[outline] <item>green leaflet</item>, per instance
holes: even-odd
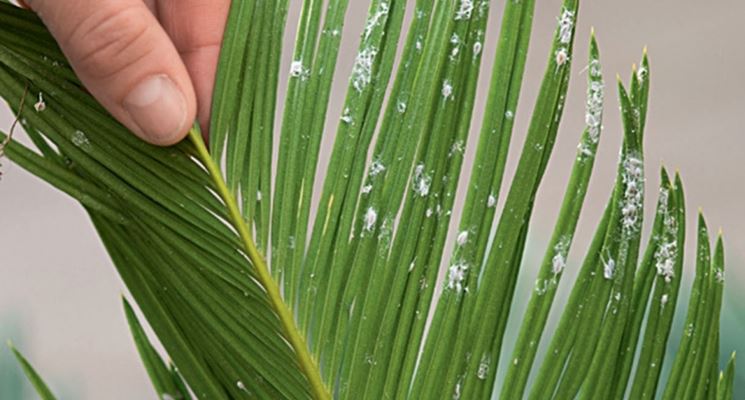
[[[660,190],[655,226],[634,283],[634,295],[631,308],[631,317],[625,331],[623,344],[621,348],[623,364],[617,371],[616,384],[616,397],[621,398],[625,392],[646,309],[649,302],[649,312],[645,326],[645,330],[633,386],[630,395],[636,398],[648,398],[654,396],[661,372],[665,348],[671,327],[682,275],[684,245],[685,241],[685,209],[682,183],[677,175],[673,184],[663,168],[661,176],[662,186]]]
[[[175,373],[165,363],[151,344],[148,339],[144,331],[131,306],[127,300],[123,298],[123,304],[127,320],[136,346],[145,367],[159,397],[161,398],[169,396],[174,399],[179,398],[185,399],[190,398],[188,392],[183,390],[183,384]]]
[[[734,398],[733,391],[734,379],[735,363],[736,355],[733,351],[725,370],[720,373],[719,378],[717,389],[717,400],[728,399]]]
[[[588,83],[586,107],[586,120],[587,126],[583,132],[569,182],[566,189],[562,207],[540,269],[518,338],[512,358],[521,361],[510,365],[501,394],[502,398],[522,398],[537,350],[536,344],[540,341],[566,262],[591,174],[601,131],[604,91],[597,44],[593,33],[591,39],[588,64]]]
[[[477,375],[483,358],[499,359],[492,347],[501,347],[501,334],[498,326],[506,319],[506,313],[500,312],[501,305],[511,302],[510,286],[514,283],[533,198],[552,148],[560,117],[567,83],[576,14],[578,3],[570,1],[562,6],[560,23],[556,31],[549,61],[514,181],[505,204],[505,212],[500,219],[492,250],[477,289],[474,276],[480,275],[481,258],[468,258],[475,255],[473,251],[460,256],[459,250],[486,242],[490,229],[483,230],[467,225],[462,227],[460,235],[464,232],[467,240],[456,239],[460,244],[453,257],[442,299],[438,304],[431,330],[434,334],[427,338],[422,363],[432,366],[414,385],[412,396],[429,398],[438,393],[460,393],[465,397],[481,396],[481,390],[490,393],[493,380],[486,382]],[[451,353],[435,352],[435,349],[452,347],[438,341],[441,336],[461,339],[452,345],[456,349]],[[477,204],[484,211],[489,205],[485,195]],[[471,287],[475,295],[463,294],[463,289]],[[447,370],[445,381],[438,375]],[[469,360],[465,354],[472,354]]]
[[[42,379],[31,365],[26,359],[13,345],[10,341],[7,344],[29,380],[35,389],[39,397],[43,400],[55,400],[55,397]]]

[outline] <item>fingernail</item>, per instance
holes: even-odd
[[[187,114],[185,97],[178,88],[167,75],[154,75],[142,81],[126,96],[123,102],[124,107],[140,129],[144,139],[157,144],[170,144],[177,140],[183,129]]]

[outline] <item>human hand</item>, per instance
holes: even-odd
[[[118,120],[143,139],[157,145],[175,144],[186,135],[196,116],[204,128],[209,120],[211,98],[218,56],[230,0],[25,0],[26,5],[37,13],[54,36],[87,90]]]

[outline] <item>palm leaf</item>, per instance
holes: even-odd
[[[326,126],[348,0],[303,1],[280,125],[275,127],[281,48],[289,2],[232,2],[219,62],[207,145],[196,124],[185,141],[167,149],[143,144],[109,116],[84,90],[46,29],[33,14],[0,3],[0,94],[9,102],[36,149],[28,148],[1,132],[2,149],[11,160],[80,201],[87,210],[122,279],[169,357],[159,355],[126,300],[124,308],[136,345],[159,396],[207,398],[492,398],[507,322],[520,273],[534,203],[558,133],[571,70],[579,1],[565,0],[560,9],[546,68],[514,177],[507,188],[501,214],[496,218],[536,4],[532,0],[505,3],[486,105],[462,214],[452,216],[473,115],[489,13],[487,1],[371,0],[337,126]],[[670,179],[664,168],[651,236],[642,247],[644,183],[643,141],[650,77],[646,51],[627,88],[618,82],[624,134],[615,184],[558,326],[549,336],[546,327],[577,228],[600,138],[604,92],[598,45],[593,34],[590,41],[586,122],[559,216],[541,264],[501,390],[501,398],[594,398],[655,397],[682,279],[685,209],[681,178]],[[733,398],[734,361],[719,375],[719,327],[724,259],[721,237],[710,257],[708,238],[701,216],[696,280],[688,308],[688,330],[664,387],[664,397]],[[316,181],[321,141],[334,128],[332,153],[322,183]],[[36,110],[17,101],[38,94],[45,104]],[[539,361],[537,349],[542,339],[550,341],[548,355]],[[278,159],[272,160],[275,138],[279,145]],[[404,18],[413,4],[413,19]]]

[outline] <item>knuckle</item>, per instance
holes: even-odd
[[[135,6],[115,6],[102,7],[82,19],[72,30],[63,44],[63,48],[69,49],[69,55],[74,61],[79,73],[95,79],[105,79],[117,74],[130,67],[149,54],[151,46],[148,36],[152,33],[150,21],[149,11],[143,7]]]

